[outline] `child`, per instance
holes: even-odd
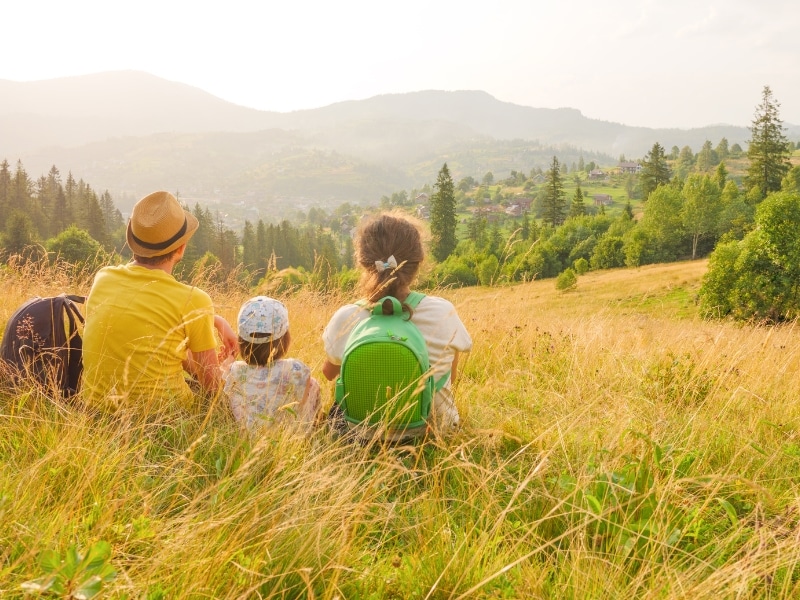
[[[295,424],[307,430],[317,421],[320,408],[320,388],[318,382],[311,376],[309,367],[297,359],[284,358],[291,341],[287,308],[280,302],[264,296],[257,296],[245,302],[238,313],[238,335],[239,349],[242,360],[234,362],[225,376],[224,391],[228,397],[233,414],[237,421],[251,431],[278,422]]]
[[[361,272],[359,287],[367,302],[373,303],[385,296],[393,296],[402,302],[407,298],[424,257],[424,250],[419,230],[407,217],[389,214],[382,214],[362,224],[356,239],[355,259]],[[411,320],[418,328],[425,339],[434,376],[437,380],[449,373],[449,378],[442,389],[435,393],[429,424],[442,432],[459,424],[459,414],[454,402],[451,384],[456,378],[459,354],[471,350],[472,341],[452,304],[443,298],[426,295],[411,313]],[[370,306],[347,304],[334,313],[322,335],[327,358],[323,366],[323,373],[328,380],[333,380],[339,375],[342,359],[348,336],[356,324],[370,315]],[[407,430],[406,434],[416,434]]]

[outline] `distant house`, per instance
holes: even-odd
[[[626,161],[624,162],[620,162],[617,166],[620,174],[636,174],[640,172],[642,168],[640,164],[635,162]]]
[[[596,194],[592,196],[595,206],[610,206],[613,202],[611,195],[605,194]]]
[[[601,180],[606,179],[606,173],[600,169],[594,169],[589,172],[588,177],[589,180]]]
[[[423,193],[420,193],[416,196],[415,201],[417,204],[421,204],[426,205],[429,203],[429,195],[427,193],[421,192]]]
[[[513,204],[519,205],[519,206],[523,212],[530,210],[533,199],[525,197],[514,198],[512,205]]]
[[[539,173],[534,176],[532,180],[537,184],[542,183],[546,180],[546,178],[544,174]]]
[[[512,204],[505,209],[505,213],[510,216],[517,217],[522,215],[523,210],[519,204]]]
[[[415,213],[418,218],[426,220],[430,218],[430,212],[429,207],[421,204],[415,208]]]

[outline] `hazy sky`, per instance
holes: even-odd
[[[718,123],[749,125],[764,85],[771,86],[785,122],[800,125],[800,5],[797,0],[546,0],[407,0],[401,3],[376,0],[233,0],[211,3],[199,1],[17,0],[1,6],[0,79],[24,81],[131,68],[201,88],[230,102],[266,110],[289,111],[399,91],[481,89],[501,100],[534,107],[573,107],[592,118],[653,127],[693,127]]]

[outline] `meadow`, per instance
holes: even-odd
[[[454,436],[405,447],[362,446],[335,439],[324,427],[307,439],[279,429],[251,439],[241,434],[219,400],[192,414],[95,416],[71,402],[55,401],[33,388],[0,394],[0,597],[209,598],[488,598],[792,598],[800,596],[800,406],[800,336],[794,323],[772,328],[699,320],[695,296],[708,263],[698,261],[584,274],[573,291],[557,292],[553,279],[507,287],[436,290],[453,302],[474,339],[474,349],[462,362],[455,393],[464,423]],[[345,297],[303,290],[285,297],[292,318],[293,354],[309,363],[322,382],[322,328]],[[88,277],[10,267],[0,273],[0,323],[29,296],[88,291]],[[209,290],[221,313],[233,323],[240,303],[252,292],[224,283]]]

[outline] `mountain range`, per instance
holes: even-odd
[[[469,175],[480,179],[487,170],[499,178],[514,170],[526,172],[535,167],[546,168],[553,154],[569,164],[582,157],[608,166],[621,157],[642,158],[656,140],[667,149],[689,145],[696,153],[707,139],[716,145],[722,137],[746,147],[749,129],[721,124],[695,129],[653,129],[589,119],[573,108],[550,109],[527,107],[501,101],[482,91],[425,91],[377,96],[366,100],[340,102],[321,108],[283,113],[256,110],[232,104],[196,88],[133,70],[31,82],[0,81],[0,157],[13,165],[19,158],[33,180],[55,164],[64,175],[68,171],[99,189],[109,189],[123,211],[143,194],[158,188],[177,191],[185,201],[236,206],[259,217],[281,217],[313,205],[329,207],[345,202],[376,202],[382,195],[431,183],[445,160],[456,179]],[[790,140],[800,136],[800,127],[787,126]]]

